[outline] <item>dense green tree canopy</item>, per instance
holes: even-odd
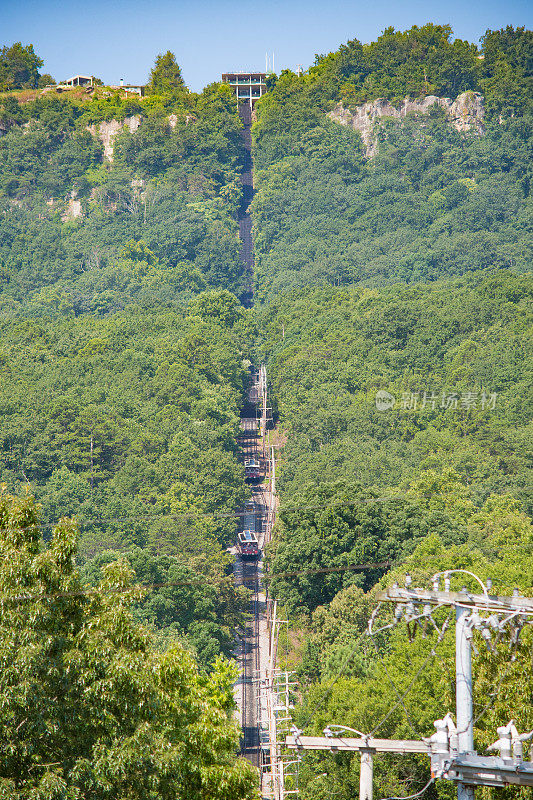
[[[176,643],[160,654],[147,631],[135,621],[129,607],[141,594],[132,581],[132,571],[119,561],[105,567],[99,585],[87,594],[74,567],[75,533],[72,523],[64,519],[55,529],[47,547],[41,543],[36,507],[30,496],[15,497],[3,492],[0,498],[0,589],[3,611],[0,626],[0,700],[3,710],[0,755],[0,797],[12,800],[59,800],[63,798],[99,800],[112,797],[196,800],[232,800],[254,796],[255,772],[246,762],[234,758],[239,735],[231,718],[233,669],[219,660],[208,677],[199,674],[191,655]]]
[[[510,117],[486,124],[484,134],[457,132],[438,108],[422,118],[386,119],[374,128],[379,150],[373,159],[365,159],[359,134],[327,119],[309,85],[289,72],[280,78],[274,90],[257,104],[258,119],[253,128],[256,170],[253,206],[257,298],[265,301],[280,291],[307,284],[350,284],[379,285],[398,280],[407,282],[426,281],[491,268],[507,267],[515,271],[529,270],[531,259],[528,221],[531,212],[529,151],[532,131],[531,116]],[[509,103],[515,95],[506,91]]]
[[[236,223],[236,176],[239,165],[241,124],[234,99],[227,87],[216,85],[199,95],[164,106],[161,95],[153,95],[143,101],[95,100],[80,104],[60,97],[45,97],[21,106],[10,96],[0,102],[0,121],[4,119],[10,131],[0,139],[0,308],[5,313],[45,314],[70,308],[72,313],[110,313],[135,302],[145,305],[176,303],[185,305],[193,295],[205,289],[222,287],[239,293],[243,282]],[[104,159],[97,125],[113,116],[119,120],[136,115],[142,119],[140,127],[133,135],[127,127],[114,138],[113,164]],[[149,270],[123,249],[141,241],[153,255]]]
[[[12,485],[32,481],[41,487],[40,498],[53,516],[62,511],[89,517],[169,514],[178,510],[180,501],[193,511],[231,511],[245,493],[242,467],[237,464],[235,438],[245,373],[241,361],[248,352],[249,312],[242,311],[230,330],[217,320],[202,320],[192,308],[193,316],[170,311],[125,313],[101,320],[87,315],[72,321],[3,323],[3,373],[12,377],[3,383],[2,479]],[[107,544],[133,536],[133,543],[147,545],[146,532],[141,540],[136,538],[144,525],[126,529],[110,525]],[[59,498],[44,501],[49,488],[64,485],[63,505],[70,490],[73,497],[62,510]],[[225,541],[232,527],[211,520],[205,529]],[[225,304],[229,293],[220,293]],[[209,294],[206,301],[214,302],[214,295]]]
[[[32,43],[24,46],[20,41],[9,46],[5,45],[0,50],[0,91],[7,91],[15,89],[32,88],[37,86],[39,78],[39,70],[43,65],[43,60],[39,58],[35,52]]]
[[[459,93],[470,90],[486,92],[489,115],[500,114],[495,97],[503,92],[506,82],[514,83],[514,92],[507,105],[507,113],[522,115],[531,105],[533,98],[531,82],[532,58],[532,32],[522,27],[515,28],[511,26],[497,31],[488,30],[481,40],[481,50],[474,44],[453,37],[451,26],[428,23],[400,32],[389,26],[374,42],[363,45],[356,39],[350,40],[336,51],[325,55],[318,55],[303,82],[308,93],[324,102],[342,98],[345,104],[352,105],[382,97],[395,101],[407,96],[414,97],[433,94],[454,99]]]
[[[172,92],[185,89],[185,85],[181,73],[181,69],[177,63],[175,55],[168,50],[165,54],[159,54],[151,71],[148,86],[149,92],[158,93]]]
[[[328,724],[342,724],[391,739],[431,736],[434,721],[455,708],[453,632],[449,631],[438,644],[436,634],[407,632],[403,625],[369,640],[366,623],[376,607],[375,592],[410,573],[416,586],[430,586],[435,571],[461,567],[493,579],[498,592],[511,595],[514,586],[531,596],[531,477],[529,459],[531,432],[531,282],[529,249],[531,105],[530,31],[510,28],[485,34],[481,49],[453,38],[449,26],[428,25],[402,32],[389,28],[369,46],[353,40],[317,60],[303,77],[285,70],[258,104],[253,131],[256,193],[253,203],[260,356],[267,361],[281,433],[276,472],[280,503],[274,537],[268,551],[272,595],[284,604],[293,629],[279,646],[283,665],[299,673],[301,698],[295,702],[294,723],[315,736]],[[510,658],[507,635],[490,653],[478,638],[474,660],[475,746],[480,753],[497,738],[496,729],[517,714],[520,731],[531,729],[531,632],[529,628]],[[330,121],[325,114],[339,100],[349,107],[380,97],[393,101],[435,93],[453,98],[464,89],[484,92],[486,117],[483,132],[457,132],[439,109],[423,116],[384,120],[374,128],[376,151],[369,159],[357,134]],[[306,753],[299,770],[300,795],[307,800],[347,800],[358,794],[359,758],[341,753]],[[374,787],[377,797],[410,796],[422,791],[430,779],[427,758],[375,756]],[[451,800],[457,789],[447,781],[438,781],[423,792],[429,800]],[[484,800],[528,795],[526,790],[476,789]],[[382,605],[379,620],[391,623],[393,610]],[[434,614],[439,625],[445,622],[445,611]]]

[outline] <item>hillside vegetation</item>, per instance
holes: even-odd
[[[296,670],[301,684],[293,721],[309,733],[334,722],[400,739],[430,735],[433,721],[454,707],[453,641],[391,627],[371,641],[363,635],[379,589],[411,572],[417,585],[426,585],[436,571],[456,566],[492,578],[499,593],[532,592],[531,405],[531,32],[519,27],[486,32],[480,47],[453,38],[450,27],[429,24],[402,32],[387,28],[377,41],[364,46],[355,39],[317,60],[303,75],[268,76],[270,90],[257,104],[253,128],[256,307],[249,312],[237,299],[244,289],[236,215],[241,196],[242,125],[230,87],[214,83],[199,94],[188,91],[173,53],[158,55],[142,99],[99,85],[87,91],[56,93],[33,46],[19,43],[0,49],[0,483],[0,593],[0,700],[4,723],[0,738],[0,798],[23,800],[251,800],[256,794],[256,772],[238,757],[230,659],[248,602],[248,590],[234,587],[227,547],[235,533],[233,513],[248,493],[235,441],[250,361],[267,360],[280,432],[278,479],[281,503],[269,563],[271,590],[292,620],[281,662]],[[504,637],[489,651],[475,633],[476,745],[481,753],[512,716],[521,731],[531,730],[531,629],[508,649]],[[348,109],[377,98],[455,96],[466,90],[484,95],[484,132],[458,132],[436,106],[426,115],[384,121],[376,127],[376,156],[368,159],[359,135],[326,116],[339,101]],[[343,753],[306,755],[300,770],[302,800],[349,800],[357,792],[359,760]],[[375,758],[375,796],[413,795],[429,781],[427,758]],[[427,788],[426,800],[449,800],[454,788],[443,780]],[[516,798],[516,792],[480,790],[481,798]]]
[[[289,444],[284,448],[280,489],[287,507],[316,506],[316,512],[282,512],[273,569],[279,571],[319,567],[393,559],[413,549],[423,536],[439,533],[447,545],[466,541],[465,523],[446,511],[446,500],[420,503],[425,490],[440,497],[457,485],[472,511],[493,494],[513,494],[531,514],[530,448],[532,439],[531,416],[531,307],[533,286],[529,277],[501,273],[497,276],[381,290],[349,289],[318,289],[288,293],[271,304],[263,328],[273,382]],[[287,581],[286,595],[309,608],[331,597],[353,577],[352,573]],[[396,401],[392,408],[376,408],[377,391],[386,390]],[[395,497],[390,503],[357,504],[356,497]]]
[[[135,101],[99,88],[92,97],[77,92],[57,96],[28,88],[0,96],[0,190],[0,346],[1,382],[0,481],[5,486],[0,503],[1,592],[11,605],[2,616],[0,701],[4,710],[0,765],[0,795],[6,799],[115,798],[250,798],[255,796],[256,771],[237,756],[239,741],[232,694],[235,671],[229,660],[248,605],[248,590],[234,586],[227,546],[234,536],[233,512],[248,493],[235,439],[255,330],[253,321],[232,292],[242,288],[237,220],[241,122],[228,87],[213,85],[197,96],[187,91],[171,53],[156,60],[145,99]],[[110,162],[100,140],[113,126],[117,129]],[[139,125],[121,125],[135,117]]]
[[[351,42],[317,61],[304,76],[284,72],[259,104],[253,131],[257,191],[253,202],[260,355],[268,361],[284,448],[278,450],[277,482],[281,503],[269,559],[272,594],[284,604],[293,629],[281,646],[283,663],[298,672],[303,695],[294,712],[296,726],[319,736],[326,725],[339,724],[388,738],[419,738],[433,733],[433,721],[454,708],[454,639],[449,631],[439,643],[437,633],[399,625],[370,639],[366,634],[368,619],[376,607],[376,591],[411,574],[415,586],[429,586],[436,571],[457,567],[491,578],[499,594],[532,593],[531,458],[532,367],[530,246],[531,32],[510,29],[486,33],[480,60],[474,46],[451,39],[449,30],[430,25],[404,32],[387,31],[370,46]],[[489,651],[477,633],[474,661],[475,745],[480,754],[495,740],[496,728],[516,716],[523,731],[533,727],[530,704],[532,635],[528,630],[511,652],[504,638]],[[347,108],[381,96],[391,101],[433,93],[453,98],[465,89],[485,92],[484,133],[457,131],[437,106],[424,115],[384,120],[375,128],[377,155],[366,158],[359,134],[330,120],[325,113],[340,99]],[[348,800],[358,793],[359,758],[341,753],[307,753],[299,772],[303,800]],[[408,796],[422,790],[430,779],[427,758],[387,755],[374,758],[374,790],[377,797]],[[423,794],[430,800],[454,797],[455,786],[439,780]],[[527,796],[527,789],[476,789],[483,798]],[[382,606],[374,627],[393,623],[393,609]],[[475,587],[463,573],[453,585]],[[439,627],[445,623],[446,611],[433,614]]]
[[[204,574],[206,583],[192,591],[205,599],[177,609],[172,601],[178,589],[162,591],[151,613],[142,612],[159,630],[171,627],[176,635],[189,633],[204,665],[222,650],[229,656],[244,599],[223,576],[229,560],[223,549],[233,537],[233,521],[212,515],[232,512],[246,496],[243,468],[237,461],[236,437],[244,374],[242,363],[252,330],[246,313],[230,293],[203,294],[186,314],[175,311],[144,312],[132,310],[104,318],[87,315],[72,320],[2,323],[2,368],[5,379],[0,387],[2,468],[0,480],[21,491],[29,480],[42,506],[42,520],[46,524],[66,515],[75,516],[81,527],[80,551],[86,561],[106,551],[130,552],[139,579],[151,584]],[[220,578],[228,599],[218,601]]]
[[[342,63],[347,51],[343,48],[303,76],[284,71],[272,90],[257,105],[257,121],[253,127],[256,195],[252,205],[255,237],[257,299],[267,300],[286,288],[319,283],[380,285],[397,281],[429,281],[473,271],[506,267],[514,271],[528,270],[531,260],[530,220],[531,116],[525,113],[530,83],[525,83],[519,99],[520,110],[500,120],[487,103],[485,134],[457,132],[448,122],[442,109],[435,107],[421,120],[412,115],[400,120],[387,119],[375,132],[379,139],[378,155],[370,161],[364,158],[360,135],[328,119],[324,113],[341,94],[338,83],[332,82],[330,70]],[[425,41],[430,27],[401,34],[386,33],[379,42],[381,48],[401,59],[403,43]],[[392,89],[393,79],[388,77],[379,95],[390,99],[411,93],[408,80]],[[447,59],[453,47],[443,37],[430,47],[436,58]],[[411,58],[425,65],[424,52],[413,46]],[[525,31],[516,38],[525,49],[531,37]],[[428,87],[428,91],[449,92],[449,86]],[[382,55],[383,69],[390,62]]]
[[[223,287],[238,293],[242,286],[237,225],[234,217],[239,195],[237,180],[242,126],[229,88],[215,85],[196,96],[179,87],[173,95],[151,94],[143,100],[120,97],[118,93],[84,100],[48,94],[21,105],[12,94],[0,98],[0,118],[8,126],[8,133],[0,139],[0,314],[41,316],[58,313],[76,316],[84,313],[107,314],[124,308],[133,302],[145,307],[175,304],[185,305],[193,295],[206,289]],[[138,115],[141,127],[133,134],[127,126],[113,138],[113,162],[105,161],[98,130],[100,123],[111,120],[120,121]],[[77,216],[72,214],[72,201],[77,204]]]
[[[30,497],[16,498],[2,490],[0,497],[0,542],[3,556],[0,566],[0,587],[3,609],[0,625],[0,657],[3,668],[0,683],[3,722],[1,731],[0,796],[14,800],[42,800],[126,798],[133,800],[231,800],[254,797],[255,772],[246,761],[235,759],[239,731],[232,718],[234,669],[219,658],[208,674],[200,674],[191,653],[176,640],[162,653],[150,632],[135,621],[131,608],[144,594],[134,582],[134,574],[125,561],[106,566],[93,592],[88,593],[74,566],[76,531],[67,519],[55,527],[48,545],[42,545],[38,521],[38,509]]]

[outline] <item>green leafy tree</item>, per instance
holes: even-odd
[[[135,546],[122,555],[133,568],[136,580],[143,584],[156,584],[134,608],[135,615],[144,623],[156,631],[158,642],[169,643],[176,640],[193,649],[200,665],[211,670],[221,653],[229,658],[233,653],[238,626],[243,624],[249,604],[249,592],[245,587],[234,587],[233,577],[225,574],[229,566],[229,557],[216,549],[215,541],[209,557],[204,555],[186,558],[164,555],[153,555],[147,550]],[[85,565],[84,573],[95,585],[99,581],[101,568],[117,559],[118,554],[111,551],[102,553]]]
[[[156,59],[155,64],[151,71],[148,86],[150,93],[173,93],[177,90],[184,91],[186,87],[181,74],[181,69],[177,63],[175,55],[170,51],[168,51],[164,54],[159,54]]]
[[[234,295],[225,290],[205,292],[198,296],[189,306],[188,313],[192,316],[198,316],[205,321],[216,320],[224,326],[232,327],[237,322],[243,319],[245,312],[242,306]]]
[[[56,82],[52,76],[48,72],[43,74],[39,75],[37,87],[39,88],[43,88],[50,85],[55,85]]]
[[[146,630],[136,624],[129,607],[141,595],[131,581],[131,570],[119,562],[107,566],[98,587],[86,593],[74,568],[75,532],[72,523],[64,519],[56,528],[48,546],[41,544],[36,507],[30,496],[16,497],[3,492],[0,498],[0,539],[3,557],[0,566],[0,590],[4,610],[0,624],[0,695],[3,712],[0,766],[0,797],[13,800],[59,800],[66,797],[93,800],[115,797],[195,800],[253,798],[255,779],[254,769],[234,755],[238,740],[237,729],[231,718],[233,669],[226,663],[217,661],[209,677],[200,675],[191,655],[176,643],[163,653],[157,652]]]
[[[21,42],[17,42],[10,46],[5,46],[0,49],[0,90],[7,90],[36,87],[39,79],[39,70],[44,62],[35,54],[32,43],[24,47]]]

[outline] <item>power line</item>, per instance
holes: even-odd
[[[340,668],[326,689],[323,695],[320,699],[318,703],[315,703],[302,725],[304,729],[307,727],[311,719],[328,699],[334,686],[343,674],[349,664],[355,653],[361,640],[367,635],[367,631],[365,629],[357,638],[352,648],[346,657]]]
[[[396,686],[379,651],[379,648],[373,636],[369,634],[376,651],[379,660],[384,670],[388,680],[398,700],[398,703],[393,708],[390,713],[397,708],[399,703],[401,704],[405,712],[406,718],[410,728],[416,736],[420,736],[419,732],[413,724],[408,710],[404,702],[405,695],[401,696],[399,691]],[[377,726],[373,730],[370,735],[373,736],[374,734],[384,722],[386,718]]]
[[[192,506],[186,510],[179,512],[144,515],[131,515],[120,517],[82,517],[78,520],[75,515],[66,519],[67,523],[72,523],[81,528],[93,524],[98,525],[117,524],[131,522],[154,522],[162,520],[177,521],[193,518],[206,519],[239,519],[250,513],[243,511],[202,511]],[[369,504],[399,501],[420,504],[425,500],[430,499],[429,495],[423,495],[419,497],[410,497],[406,494],[375,497],[357,498],[350,500],[318,505],[306,504],[280,507],[277,512],[278,516],[287,513],[311,511],[325,512],[345,508],[354,508],[361,504]],[[13,530],[23,531],[28,530],[48,530],[66,522],[53,522],[55,523],[33,523],[27,526],[6,526]],[[268,514],[268,508],[263,511],[256,510],[257,515],[263,516]],[[252,496],[248,501],[254,501]]]
[[[223,512],[206,512],[193,507],[178,513],[147,515],[131,515],[120,517],[103,518],[99,517],[88,517],[79,519],[67,517],[66,523],[72,523],[80,527],[92,524],[115,524],[138,521],[151,522],[166,519],[172,521],[192,518],[209,519],[237,519],[245,516],[248,512],[243,511]],[[346,507],[355,507],[360,504],[368,504],[410,499],[403,495],[395,495],[387,497],[361,498],[332,504],[327,506],[321,505],[297,505],[290,507],[282,507],[278,510],[278,514],[302,511],[328,511]],[[25,526],[5,526],[12,530],[24,531],[29,530],[46,530],[54,528],[66,521],[51,523],[36,523]],[[263,515],[268,514],[268,510],[263,511],[257,510],[257,515]],[[420,501],[422,498],[412,498]]]
[[[414,794],[408,796],[400,797],[393,797],[383,798],[383,800],[415,800],[423,795],[432,784],[434,783],[435,779],[433,776],[420,791]]]
[[[0,595],[0,604],[46,600],[52,600],[57,598],[93,595],[130,593],[134,591],[150,591],[166,587],[189,586],[199,585],[203,586],[210,585],[226,583],[233,576],[229,575],[209,578],[208,576],[178,581],[166,581],[149,584],[134,584],[126,588],[118,588],[100,589],[96,587],[89,587],[82,589],[64,592],[45,593],[38,593],[23,595]],[[390,561],[383,562],[344,566],[311,570],[289,571],[268,576],[263,576],[263,580],[271,581],[281,577],[294,577],[300,575],[320,574],[347,571],[363,571],[367,569],[385,568],[391,565]],[[255,576],[248,578],[244,575],[241,582],[255,584],[256,580]]]
[[[474,716],[473,713],[469,724],[475,725],[494,705],[497,699],[499,691],[504,681],[508,676],[515,662],[517,645],[515,645],[513,653],[504,672],[496,685],[489,695],[489,700],[480,712]],[[457,734],[465,732],[462,729],[457,731]]]
[[[379,650],[372,636],[367,629],[360,634],[338,671],[326,689],[319,702],[314,705],[302,725],[303,728],[307,727],[311,719],[328,699],[337,681],[341,678],[354,655],[362,639],[366,636],[370,636],[379,654]],[[396,686],[393,684],[395,692],[399,698],[398,702],[389,710],[383,719],[378,722],[369,735],[372,736],[384,723],[399,705],[403,705],[407,715],[409,723],[414,732],[418,734],[410,721],[408,712],[403,701],[414,685],[430,660],[437,655],[433,647],[430,653],[414,677],[404,694],[400,696]],[[451,615],[449,615],[439,633],[437,644],[441,642],[448,625]]]
[[[397,708],[402,705],[406,713],[408,722],[410,726],[417,736],[420,735],[411,723],[408,711],[404,703],[405,698],[409,693],[429,662],[436,656],[436,647],[442,640],[450,622],[452,614],[450,613],[444,623],[438,635],[437,642],[428,655],[420,667],[406,690],[400,695],[396,687],[389,674],[383,661],[380,656],[381,662],[398,698],[398,700],[372,730],[369,735],[373,736]],[[371,633],[368,634],[373,642],[379,656],[379,649]]]

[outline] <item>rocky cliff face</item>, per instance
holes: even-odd
[[[138,129],[141,123],[141,116],[126,117],[123,121],[112,120],[99,123],[99,125],[91,125],[86,127],[94,136],[98,136],[102,142],[104,147],[104,160],[113,162],[114,139],[116,135],[126,127],[133,133]]]
[[[104,148],[104,160],[113,163],[114,139],[117,134],[125,128],[128,128],[131,133],[135,133],[141,124],[142,118],[141,116],[136,115],[131,117],[127,117],[122,121],[113,120],[101,122],[97,125],[86,126],[93,136],[97,136],[102,141]],[[171,128],[175,128],[178,123],[178,118],[174,113],[168,117],[169,124]],[[197,119],[191,115],[187,115],[185,121],[187,125]]]
[[[388,100],[380,99],[366,103],[352,110],[346,109],[340,102],[328,115],[330,119],[359,131],[366,148],[367,157],[372,157],[376,151],[376,128],[381,118],[391,117],[402,118],[410,114],[427,114],[430,108],[436,105],[443,108],[452,125],[459,131],[466,131],[473,130],[479,134],[483,133],[484,111],[484,104],[482,95],[474,92],[466,92],[459,95],[454,102],[449,98],[441,98],[434,96],[428,96],[417,99],[405,98],[399,106],[392,105]]]
[[[73,196],[71,196],[68,200],[66,207],[64,211],[61,216],[62,222],[72,221],[79,218],[83,217],[82,205],[80,200]]]

